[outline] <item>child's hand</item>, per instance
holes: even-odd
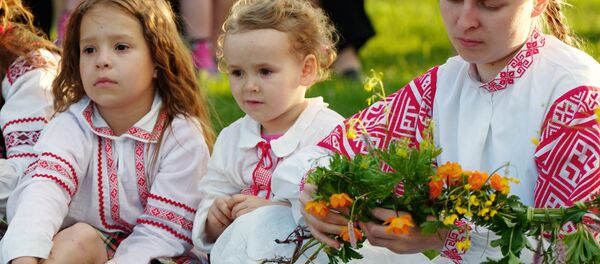
[[[275,202],[262,198],[254,196],[248,195],[238,194],[231,197],[234,205],[231,211],[233,218],[235,219],[258,208],[259,207],[267,205],[274,205],[274,204],[290,206],[289,203],[281,202]]]
[[[231,196],[222,196],[215,199],[208,211],[205,230],[207,234],[207,241],[214,242],[226,228],[230,225],[234,218],[232,217],[231,210],[233,204]]]

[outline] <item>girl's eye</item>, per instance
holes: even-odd
[[[90,54],[94,52],[95,50],[94,48],[90,47],[86,47],[82,49],[82,53],[86,54]]]
[[[259,72],[261,75],[268,75],[272,73],[272,71],[268,69],[260,69]]]
[[[128,49],[130,47],[124,44],[118,44],[115,46],[115,50],[119,51],[123,51]]]
[[[242,71],[240,70],[231,70],[230,73],[231,76],[237,77],[241,77],[242,75]]]

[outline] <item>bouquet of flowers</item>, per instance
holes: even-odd
[[[308,176],[306,182],[318,186],[318,190],[313,194],[313,200],[305,205],[305,210],[318,217],[324,217],[332,210],[344,212],[349,224],[336,238],[343,246],[338,250],[321,245],[332,263],[346,262],[362,257],[355,249],[360,248],[365,239],[355,222],[380,221],[372,215],[371,210],[378,207],[411,213],[387,219],[383,224],[387,226],[386,231],[400,236],[408,232],[411,227],[419,226],[424,234],[435,234],[442,229],[462,229],[467,233],[466,238],[456,244],[457,249],[466,250],[471,246],[468,225],[456,225],[457,221],[466,221],[488,229],[498,235],[498,239],[491,241],[491,246],[500,248],[504,258],[497,260],[488,259],[486,263],[521,263],[519,257],[522,250],[527,248],[535,252],[535,263],[600,263],[600,247],[593,233],[600,230],[598,211],[600,204],[600,195],[587,202],[578,202],[571,207],[559,208],[534,208],[523,205],[517,196],[509,195],[511,183],[520,183],[517,179],[501,176],[498,172],[508,164],[493,172],[469,171],[463,170],[460,164],[449,162],[436,167],[435,159],[442,151],[433,144],[431,124],[417,147],[404,139],[391,144],[386,150],[371,149],[369,153],[349,158],[335,153],[328,168],[319,167]],[[368,145],[367,131],[350,131],[347,136],[352,137],[360,134]],[[526,237],[536,237],[539,243],[535,248],[529,244]],[[564,232],[566,224],[576,230],[570,233]],[[306,244],[303,250],[316,243]]]

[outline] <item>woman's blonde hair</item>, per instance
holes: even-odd
[[[86,0],[77,7],[73,12],[68,23],[65,39],[63,44],[64,52],[61,65],[61,69],[53,84],[53,94],[55,98],[54,107],[57,112],[65,111],[72,104],[79,101],[85,94],[79,70],[80,52],[79,40],[80,36],[80,25],[85,14],[94,7],[103,4],[110,4],[120,8],[137,18],[142,26],[144,37],[151,51],[153,61],[157,66],[156,88],[163,101],[163,111],[167,112],[168,120],[166,125],[170,124],[175,116],[180,115],[197,118],[200,120],[205,140],[211,149],[215,136],[211,124],[206,97],[198,85],[190,53],[180,36],[178,32],[170,5],[163,0]]]
[[[578,37],[574,34],[566,22],[566,18],[562,12],[563,8],[567,5],[566,0],[548,0],[548,4],[544,13],[543,19],[545,28],[553,35],[565,43],[577,48],[581,48],[581,42]]]
[[[28,56],[33,50],[44,49],[60,55],[60,49],[47,39],[43,32],[42,32],[33,25],[33,16],[30,11],[25,8],[20,0],[0,0],[0,72],[5,73],[10,65],[19,57],[30,60],[34,59]]]
[[[239,0],[232,8],[222,28],[223,32],[219,38],[217,55],[220,70],[224,72],[225,64],[223,57],[223,45],[227,35],[258,29],[274,29],[288,34],[292,43],[295,52],[302,57],[312,53],[318,59],[317,80],[322,80],[327,78],[329,74],[329,68],[337,56],[335,45],[338,38],[334,27],[329,19],[321,9],[313,7],[310,2],[303,0]]]

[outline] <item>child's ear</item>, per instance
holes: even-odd
[[[316,55],[310,54],[306,56],[305,56],[303,61],[302,64],[302,69],[300,81],[300,84],[307,87],[312,85],[316,81],[317,75],[317,60],[315,56]]]

